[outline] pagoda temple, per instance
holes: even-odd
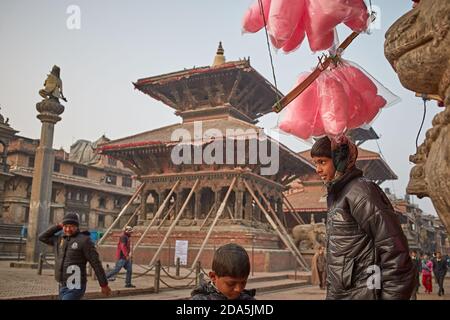
[[[100,153],[116,159],[135,172],[137,179],[142,182],[133,201],[141,201],[137,211],[125,213],[122,218],[137,226],[134,260],[140,263],[153,263],[157,258],[163,263],[174,261],[173,251],[175,240],[188,240],[187,264],[191,265],[198,261],[210,268],[214,249],[220,245],[231,242],[239,243],[252,252],[253,267],[255,271],[276,271],[291,268],[299,258],[287,237],[285,216],[283,212],[284,194],[288,184],[299,177],[314,173],[314,168],[311,163],[274,139],[265,135],[261,128],[257,127],[258,118],[272,111],[271,107],[282,94],[266,79],[251,66],[249,59],[226,62],[221,43],[211,66],[193,68],[137,80],[134,84],[136,89],[174,109],[176,114],[183,120],[179,123],[108,142],[99,148]],[[102,252],[104,258],[113,260],[118,230],[106,239]]]

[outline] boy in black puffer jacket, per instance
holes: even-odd
[[[97,277],[103,294],[109,295],[111,291],[108,285],[107,279],[96,249],[90,238],[89,232],[80,232],[78,215],[75,213],[69,213],[64,216],[62,223],[51,227],[39,236],[40,241],[54,247],[55,255],[55,278],[59,284],[59,296],[60,300],[78,300],[83,297],[86,289],[87,278],[86,273],[86,263],[89,262],[93,268]]]

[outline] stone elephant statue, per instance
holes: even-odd
[[[292,230],[292,234],[294,241],[295,245],[299,248],[304,249],[317,249],[319,246],[324,245],[325,240],[326,228],[325,223],[314,223],[312,224],[304,224],[295,226]],[[306,244],[305,246],[304,241]]]

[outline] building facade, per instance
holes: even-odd
[[[95,153],[97,143],[109,141],[104,136],[94,143],[83,140],[78,141],[72,146],[69,153],[62,149],[54,150],[55,160],[53,171],[53,183],[49,224],[60,222],[66,213],[74,212],[79,215],[81,228],[86,229],[103,231],[111,224],[128,201],[136,188],[137,183],[129,169],[125,168],[121,162]],[[4,188],[0,195],[0,223],[7,224],[27,224],[29,216],[29,209],[35,154],[40,140],[17,136],[10,141],[7,156],[8,171],[9,177],[4,182]],[[123,220],[121,224],[125,223],[126,215]]]

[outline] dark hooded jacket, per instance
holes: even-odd
[[[89,262],[94,270],[99,282],[100,286],[104,287],[108,284],[105,273],[95,246],[91,240],[89,232],[78,232],[71,236],[66,236],[61,230],[61,226],[56,225],[51,227],[39,236],[40,241],[54,247],[55,257],[55,278],[60,284],[65,286],[68,279],[74,272],[74,266],[76,266],[80,269],[81,275],[81,283],[84,284],[87,282],[86,271],[86,263]]]
[[[229,300],[226,296],[219,292],[212,282],[203,281],[203,282],[191,292],[191,300]],[[236,300],[255,300],[254,295],[255,297],[256,289],[248,290],[244,289]]]
[[[409,299],[417,281],[416,271],[410,258],[407,240],[403,233],[399,220],[388,198],[377,184],[364,178],[361,170],[354,168],[328,186],[327,203],[328,207],[327,226],[327,299]]]

